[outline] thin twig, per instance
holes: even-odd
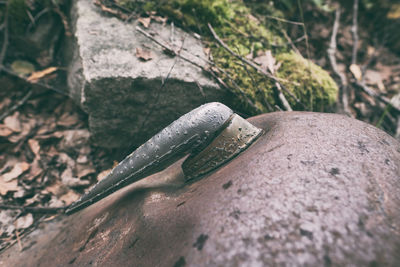
[[[305,23],[293,21],[282,18],[266,15],[264,17],[275,20],[282,22],[288,23],[291,24],[303,26],[304,24]]]
[[[358,0],[354,0],[353,9],[353,25],[352,23],[351,31],[353,39],[353,40],[352,59],[351,64],[357,64],[357,54],[359,37],[358,36],[358,10],[359,2]]]
[[[262,74],[268,78],[274,81],[276,86],[274,87],[279,98],[287,111],[291,111],[292,109],[289,104],[282,92],[281,89],[281,85],[279,79],[258,66],[256,64],[237,54],[228,47],[219,37],[214,30],[210,23],[208,23],[208,26],[215,40],[226,50],[232,55],[255,69]]]
[[[340,95],[339,100],[344,113],[350,114],[348,96],[348,83],[347,79],[345,75],[339,71],[337,64],[336,57],[335,55],[337,46],[336,39],[339,27],[341,11],[340,8],[337,8],[335,14],[335,18],[332,32],[330,44],[327,52],[331,67],[334,73],[339,79]]]
[[[400,109],[396,106],[391,103],[390,99],[386,98],[386,97],[376,93],[375,91],[370,88],[364,83],[357,81],[354,84],[354,85],[362,90],[370,96],[387,105],[389,105],[395,110],[400,113]]]
[[[29,90],[24,96],[21,100],[20,100],[14,105],[5,112],[4,113],[0,115],[0,121],[1,121],[7,117],[7,116],[11,114],[20,107],[25,104],[27,100],[31,97],[32,93],[32,90]]]
[[[300,55],[302,54],[300,52],[294,44],[292,40],[287,33],[286,30],[282,29],[281,30],[281,31],[288,43],[295,52],[296,53]]]
[[[199,68],[206,73],[210,74],[223,88],[229,89],[229,88],[214,72],[209,70],[195,62],[182,55],[175,52],[173,48],[159,40],[150,35],[150,34],[139,27],[137,25],[136,30],[139,32],[149,39],[162,47],[172,54],[195,66]],[[255,109],[258,113],[262,112],[246,95],[242,89],[234,82],[233,78],[230,77],[229,74],[222,69],[218,67],[212,62],[202,58],[200,58],[204,61],[217,68],[217,70],[225,74],[232,83],[232,84],[235,88],[245,99],[248,104]]]
[[[177,53],[173,48],[150,35],[150,34],[142,29],[138,26],[137,25],[136,30],[151,40],[165,49],[170,53],[173,55],[178,57],[205,71],[206,71],[204,67],[193,61]]]
[[[17,78],[31,85],[33,85],[41,87],[49,90],[54,91],[63,95],[69,96],[68,95],[65,91],[64,91],[46,84],[40,82],[36,82],[34,83],[28,80],[28,78],[21,76],[9,69],[4,67],[5,66],[0,65],[0,72],[3,71],[9,75],[13,77]]]
[[[290,105],[283,93],[282,90],[280,83],[276,82],[275,81],[275,86],[277,89],[278,94],[278,98],[279,98],[282,104],[286,111],[293,111],[293,110]]]
[[[10,205],[0,204],[0,209],[9,210],[19,210],[31,213],[44,213],[49,214],[64,213],[64,209],[65,211],[66,207],[30,207],[22,206]]]
[[[155,99],[153,102],[154,105],[157,105],[158,103],[159,98],[161,94],[161,91],[165,86],[178,60],[178,56],[174,61],[168,72],[166,77],[162,82],[160,88],[157,90]],[[155,108],[151,107],[148,109],[148,113],[145,117],[145,119],[143,122],[141,126],[141,129],[144,129],[146,125],[146,122],[148,122],[150,117],[151,116],[154,109]],[[185,42],[186,36],[185,36],[183,40],[180,48],[177,52],[177,55],[180,55],[181,52]]]
[[[311,59],[309,48],[309,42],[307,30],[306,26],[304,22],[305,21],[304,18],[303,9],[300,0],[297,0],[297,2],[299,9],[302,22],[302,26],[304,33],[306,45],[307,59]]]
[[[22,249],[23,249],[21,240],[18,229],[17,228],[15,232],[17,241],[18,244],[19,250],[21,253]]]
[[[276,77],[268,73],[264,70],[258,66],[256,64],[237,54],[228,47],[219,37],[216,33],[210,23],[208,26],[215,40],[226,50],[232,55],[240,60],[244,62],[258,71],[263,74],[263,75],[276,82],[279,82],[279,79]]]

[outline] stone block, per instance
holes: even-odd
[[[136,30],[138,21],[125,22],[117,18],[105,14],[89,0],[74,1],[71,11],[71,16],[73,40],[66,50],[70,53],[67,78],[70,96],[89,114],[89,125],[93,141],[103,147],[116,147],[138,145],[145,141],[150,137],[183,114],[206,102],[221,101],[228,97],[228,93],[220,88],[218,84],[209,77],[198,67],[175,56],[168,55],[161,47]],[[181,51],[182,55],[202,66],[206,67],[205,55],[201,41],[189,34],[175,27],[152,22],[146,31]],[[136,56],[137,49],[143,49],[151,51],[152,59],[144,61]]]

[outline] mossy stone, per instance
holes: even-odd
[[[334,104],[338,90],[336,85],[327,72],[299,55],[294,54],[286,44],[286,40],[282,37],[281,30],[285,27],[280,23],[267,22],[263,24],[251,15],[251,6],[249,7],[241,0],[192,0],[146,1],[142,3],[130,0],[119,0],[128,8],[143,12],[156,11],[161,15],[167,16],[171,20],[185,28],[195,31],[202,35],[204,43],[210,48],[212,56],[217,68],[218,75],[229,88],[237,97],[232,106],[247,114],[252,115],[270,111],[268,107],[272,107],[278,104],[273,89],[274,83],[237,58],[233,56],[217,43],[207,25],[211,24],[215,31],[231,50],[243,57],[254,55],[259,51],[271,50],[276,59],[282,64],[277,75],[285,81],[285,85],[300,101],[303,105],[298,105],[294,99],[288,95],[286,97],[292,106],[298,110],[327,111]],[[263,13],[281,18],[283,14],[272,5],[263,5]]]

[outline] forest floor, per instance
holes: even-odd
[[[48,221],[58,216],[62,211],[59,207],[67,206],[79,198],[86,189],[106,175],[109,170],[130,151],[110,150],[97,147],[90,142],[87,116],[70,98],[40,84],[48,84],[60,74],[61,69],[52,69],[51,63],[45,69],[47,73],[35,72],[29,76],[19,77],[6,72],[0,73],[0,251],[16,242],[22,251],[24,247],[21,237],[34,229],[41,221]],[[385,46],[387,41],[384,36],[390,36],[393,32],[384,34],[371,32],[371,27],[364,26],[369,18],[362,17],[363,13],[355,14],[352,7],[342,9],[343,12],[324,12],[311,6],[304,6],[304,20],[299,15],[287,18],[291,20],[304,21],[304,27],[294,24],[289,27],[288,33],[290,40],[301,40],[293,43],[303,56],[309,58],[330,72],[344,92],[338,99],[338,111],[377,126],[393,136],[399,136],[399,100],[395,101],[400,94],[400,51],[394,51]],[[354,16],[358,19],[357,42],[355,47]],[[341,15],[339,26],[335,21],[339,15]],[[332,66],[332,54],[337,62]],[[332,41],[332,36],[338,41],[335,45]],[[334,26],[339,28],[335,36]],[[305,29],[307,38],[303,38]]]

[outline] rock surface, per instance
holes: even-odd
[[[118,147],[130,145],[139,145],[161,129],[180,116],[205,102],[218,101],[227,97],[227,92],[223,91],[212,79],[205,76],[201,69],[177,57],[172,57],[162,51],[161,47],[135,30],[139,22],[126,23],[116,18],[107,16],[89,0],[79,0],[74,2],[71,13],[73,27],[74,40],[68,49],[71,54],[68,72],[68,83],[70,94],[82,107],[89,115],[89,125],[94,141],[104,147]],[[177,28],[152,22],[146,31],[152,33],[158,33],[154,36],[169,43],[186,57],[200,65],[205,66],[203,46],[199,40]],[[136,54],[138,50],[151,51],[151,59],[146,61],[141,60]]]
[[[24,247],[22,252],[15,246],[0,255],[0,264],[7,266],[191,266],[400,266],[400,143],[379,129],[361,122],[340,115],[292,112],[288,113],[279,112],[251,118],[253,124],[264,129],[266,133],[248,149],[230,162],[213,173],[194,183],[185,185],[179,162],[168,169],[138,182],[79,212],[54,223],[43,224],[44,228],[36,231],[21,241]]]

